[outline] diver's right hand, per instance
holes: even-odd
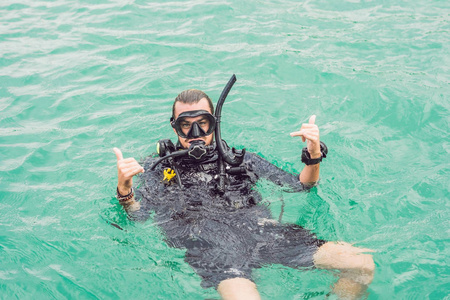
[[[128,158],[124,159],[121,150],[117,148],[113,148],[115,154],[117,158],[118,180],[118,190],[121,195],[126,195],[130,193],[133,184],[132,180],[133,176],[134,176],[140,173],[144,173],[144,168],[133,158]]]

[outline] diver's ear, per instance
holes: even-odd
[[[177,134],[176,130],[175,129],[174,123],[174,119],[172,116],[170,119],[170,124],[174,132]]]

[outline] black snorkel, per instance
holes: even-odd
[[[244,158],[245,152],[245,148],[241,150],[236,150],[233,146],[231,152],[224,146],[225,142],[221,138],[220,124],[221,120],[221,113],[222,107],[229,92],[236,81],[236,77],[234,73],[221,93],[215,111],[216,125],[215,132],[215,136],[217,148],[219,152],[220,158],[218,161],[219,173],[219,182],[217,186],[218,192],[222,194],[225,192],[226,173],[230,173],[230,174],[235,172],[240,173],[245,172],[240,165],[242,164]],[[225,168],[224,161],[233,167]]]
[[[237,150],[233,147],[231,151],[225,149],[224,144],[221,137],[220,125],[221,119],[221,113],[222,107],[229,92],[236,81],[236,76],[233,74],[221,94],[215,109],[216,126],[215,131],[215,137],[218,150],[221,156],[229,165],[233,166],[237,166],[241,164],[243,160],[245,153],[245,148],[241,150]]]

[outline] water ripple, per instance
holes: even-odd
[[[293,0],[271,1],[184,1],[149,2],[140,0],[60,1],[21,0],[0,4],[0,212],[0,251],[5,254],[0,279],[9,283],[0,291],[5,298],[29,298],[31,290],[35,298],[142,298],[142,294],[192,299],[218,298],[216,291],[200,289],[200,279],[184,261],[184,251],[167,247],[157,225],[152,223],[134,224],[128,221],[113,198],[116,175],[113,146],[120,147],[127,156],[142,158],[154,151],[155,142],[162,138],[176,138],[168,123],[172,101],[180,91],[190,88],[203,89],[216,101],[229,75],[237,73],[238,81],[228,97],[223,112],[223,135],[233,146],[244,147],[260,153],[279,166],[294,172],[302,169],[298,156],[304,144],[288,135],[315,113],[323,140],[329,145],[330,155],[321,167],[321,185],[311,193],[286,197],[286,220],[311,228],[322,238],[346,240],[376,249],[377,274],[368,299],[424,298],[439,299],[446,297],[445,261],[449,250],[444,238],[448,224],[448,174],[449,52],[448,2],[442,1],[388,2],[334,1],[319,0],[298,2]],[[254,272],[262,294],[274,298],[319,298],[327,293],[334,277],[327,273],[280,269],[274,265]],[[269,187],[264,193],[277,216],[280,204]],[[99,213],[108,215],[106,219],[125,227],[124,232],[98,218]]]

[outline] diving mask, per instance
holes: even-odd
[[[212,114],[205,110],[197,110],[193,111],[187,111],[180,114],[176,120],[172,116],[171,121],[172,126],[180,137],[189,139],[193,138],[197,138],[207,136],[214,132],[216,124],[216,118]],[[197,118],[194,122],[186,118]]]

